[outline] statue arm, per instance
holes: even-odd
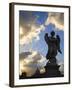
[[[46,42],[47,44],[49,40],[49,38],[47,32],[44,37],[44,38]]]

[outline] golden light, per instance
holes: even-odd
[[[23,35],[23,29],[20,25],[20,35]]]
[[[28,78],[28,76],[32,76],[36,71],[36,68],[30,67],[29,65],[30,61],[26,59],[22,59],[24,60],[20,60],[20,64],[19,71],[19,75],[22,75],[23,72],[25,72],[27,76]]]
[[[45,21],[45,25],[49,25],[50,23],[55,25],[55,27],[61,29],[59,30],[64,30],[64,26],[62,14],[60,13],[49,13],[47,20]],[[62,18],[61,19],[61,17],[62,17]]]
[[[38,53],[35,51],[30,55],[29,56],[29,57],[33,57]]]
[[[40,71],[41,74],[45,73],[45,68],[41,68]]]

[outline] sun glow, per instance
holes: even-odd
[[[20,35],[23,35],[23,29],[20,25]]]

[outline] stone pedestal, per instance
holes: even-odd
[[[46,76],[51,77],[62,77],[63,76],[59,70],[60,65],[54,64],[52,64],[48,63],[45,67],[46,72]]]

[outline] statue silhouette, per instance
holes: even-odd
[[[57,41],[57,46],[58,52],[62,53],[60,49],[60,39],[59,35],[56,35]]]
[[[62,53],[60,49],[60,39],[59,34],[58,36],[57,34],[55,38],[55,33],[53,30],[50,34],[52,35],[50,36],[49,37],[47,32],[45,35],[45,37],[44,37],[46,42],[48,46],[48,51],[46,57],[46,59],[49,59],[50,63],[56,64],[56,56],[58,52],[61,53]]]

